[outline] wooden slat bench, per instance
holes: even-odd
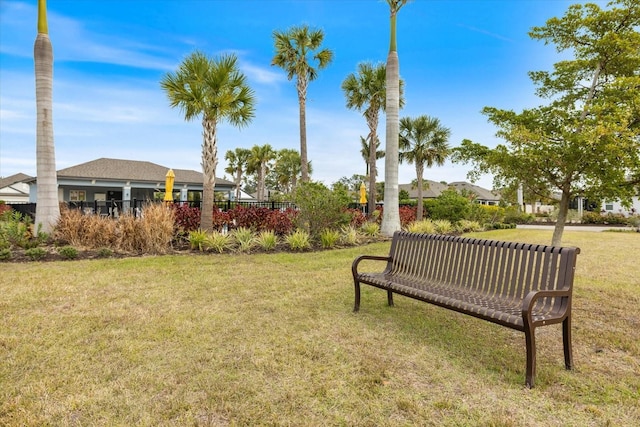
[[[399,231],[393,235],[389,256],[364,255],[355,259],[352,266],[355,289],[355,311],[359,311],[361,283],[387,290],[388,305],[393,305],[393,293],[420,300],[524,332],[526,345],[526,387],[533,387],[536,367],[535,327],[562,323],[565,369],[572,369],[571,324],[571,304],[575,265],[579,248],[567,247],[557,247],[440,235],[421,234]],[[381,272],[358,272],[359,265],[363,260],[385,261],[387,267]]]

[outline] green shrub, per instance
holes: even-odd
[[[205,248],[205,243],[208,237],[206,231],[199,229],[198,230],[190,231],[188,235],[188,239],[191,249],[197,249],[202,252]]]
[[[113,256],[113,252],[111,249],[107,248],[100,248],[98,251],[98,257],[103,258],[108,258],[112,256]]]
[[[339,188],[333,191],[321,183],[311,182],[299,184],[294,194],[294,201],[299,210],[295,223],[298,228],[306,231],[312,236],[319,236],[324,229],[337,229],[344,225],[349,224],[351,216],[345,212],[345,206],[349,205],[350,199],[349,194],[343,189]]]
[[[2,248],[4,249],[0,249],[0,261],[5,261],[11,259],[12,255],[12,253],[10,249],[8,248]]]
[[[226,250],[231,248],[232,244],[232,240],[230,235],[217,231],[213,231],[212,233],[206,234],[205,240],[203,244],[205,249],[209,249],[219,253],[223,253]]]
[[[340,238],[340,234],[337,230],[325,229],[320,235],[320,240],[322,248],[328,249],[332,248],[339,242]]]
[[[472,232],[476,232],[483,231],[484,227],[478,221],[462,220],[457,223],[456,227],[457,231],[462,232],[460,233]]]
[[[406,230],[413,233],[423,233],[430,234],[435,233],[436,229],[433,221],[429,219],[419,221],[415,221],[411,223],[406,226]]]
[[[30,227],[32,223],[31,217],[24,215],[14,210],[10,210],[3,215],[3,219],[0,223],[0,240],[6,241],[10,245],[23,248],[27,248],[38,246],[31,243],[31,236]]]
[[[535,216],[531,214],[524,213],[519,211],[518,207],[509,207],[506,211],[504,217],[502,221],[484,221],[487,222],[501,222],[515,224],[529,224],[535,222]]]
[[[25,251],[25,255],[28,257],[32,260],[39,260],[44,258],[47,254],[46,250],[42,248],[37,247],[35,248],[30,248]]]
[[[79,253],[77,249],[71,246],[65,246],[58,249],[58,253],[65,259],[72,260],[70,259],[75,259],[77,258]]]
[[[437,198],[427,200],[426,206],[429,217],[434,220],[448,220],[452,222],[458,222],[459,220],[469,218],[472,208],[473,202],[467,197],[459,193],[454,189],[447,189],[440,194]]]
[[[273,230],[264,230],[258,234],[255,240],[257,245],[265,251],[269,251],[273,250],[277,247],[278,241],[278,237]]]
[[[310,237],[309,233],[303,230],[298,230],[293,233],[289,234],[285,236],[285,241],[288,245],[291,250],[300,250],[300,251],[308,249],[311,247]]]

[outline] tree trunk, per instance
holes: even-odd
[[[386,127],[385,172],[384,211],[381,227],[381,233],[387,236],[392,236],[394,232],[401,229],[399,213],[399,191],[398,187],[399,143],[399,63],[398,56],[396,51],[390,51],[387,59],[386,72]],[[393,26],[395,30],[395,22]]]
[[[203,136],[202,157],[203,179],[203,192],[201,218],[201,229],[207,231],[213,231],[213,210],[214,202],[215,174],[217,163],[216,121],[214,120],[203,118]]]
[[[306,129],[306,93],[299,93],[299,116],[300,138],[300,146],[301,168],[301,182],[308,182],[309,180],[307,152]]]
[[[563,233],[568,214],[569,205],[570,199],[571,194],[569,189],[563,189],[563,190],[559,207],[559,211],[552,238],[552,246],[561,246]]]
[[[417,193],[418,197],[417,198],[417,205],[416,220],[421,221],[424,215],[423,212],[423,165],[416,161],[417,186],[418,184]]]
[[[371,215],[375,212],[377,194],[376,189],[377,167],[376,163],[377,161],[377,142],[378,113],[377,114],[378,109],[373,106],[367,112],[367,120],[369,128],[369,158],[368,162],[369,176],[369,191],[368,210],[368,214]]]
[[[38,19],[38,34],[34,46],[34,56],[37,118],[36,131],[36,146],[37,176],[35,232],[39,230],[46,233],[52,233],[60,214],[55,157],[55,152],[52,109],[53,57],[52,46],[48,34],[46,11],[46,1],[39,0]]]

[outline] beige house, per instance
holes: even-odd
[[[426,199],[433,198],[437,198],[441,193],[450,188],[454,188],[459,192],[463,190],[470,192],[476,195],[476,202],[486,205],[498,205],[501,199],[500,195],[479,186],[465,182],[454,182],[446,184],[429,180],[424,180],[423,198]],[[411,184],[402,184],[398,186],[400,191],[404,190],[408,193],[410,199],[417,199],[417,189]]]

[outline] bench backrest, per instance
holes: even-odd
[[[422,279],[448,286],[459,286],[485,294],[522,299],[530,290],[572,290],[576,258],[580,248],[568,247],[558,247],[441,235],[423,234],[400,231],[394,234],[390,251],[391,260],[387,266],[387,273],[413,279],[418,282]]]

